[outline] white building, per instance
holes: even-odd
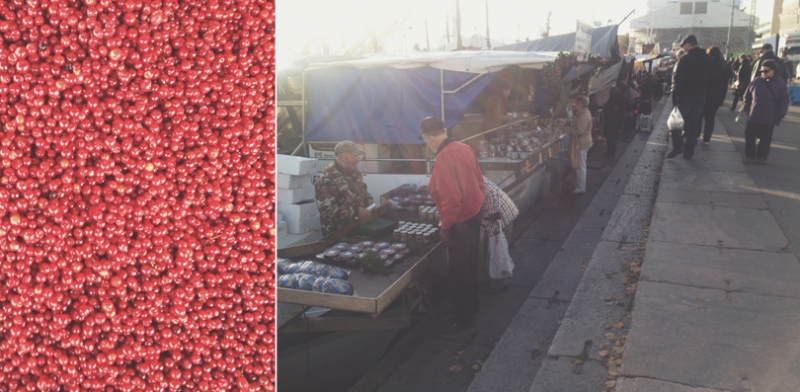
[[[789,33],[800,32],[800,0],[784,0],[782,3],[782,11],[780,15],[780,34]]]
[[[691,34],[697,36],[700,47],[718,46],[724,53],[728,37],[728,29],[731,24],[731,15],[733,11],[733,20],[731,32],[731,46],[729,52],[743,52],[746,48],[745,42],[750,22],[750,15],[739,10],[740,0],[696,1],[664,0],[651,0],[649,4],[651,12],[641,17],[632,20],[630,24],[632,39],[639,43],[659,43],[661,48],[671,48],[676,40]]]

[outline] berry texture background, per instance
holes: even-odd
[[[0,289],[0,390],[92,391],[264,391],[275,390],[275,352],[273,246],[274,236],[274,3],[263,0],[5,0],[0,3]]]

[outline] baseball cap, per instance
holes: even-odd
[[[689,35],[682,41],[681,46],[681,47],[687,44],[692,44],[690,45],[696,46],[699,44],[695,35]]]
[[[343,153],[350,153],[357,156],[365,156],[364,152],[358,148],[354,142],[348,140],[339,142],[334,148],[334,152],[336,156]]]
[[[422,135],[426,133],[437,131],[444,130],[444,125],[441,119],[437,117],[433,116],[429,116],[421,121],[420,127],[421,131],[420,139],[422,139]]]
[[[761,52],[769,51],[773,50],[773,46],[769,43],[764,43],[761,49]]]

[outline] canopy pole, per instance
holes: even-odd
[[[440,68],[440,80],[441,102],[441,118],[444,125],[445,122],[445,99],[444,78],[444,70]]]
[[[301,91],[302,97],[302,113],[301,120],[302,118],[301,131],[301,145],[303,148],[303,156],[308,157],[307,143],[306,142],[305,135],[306,109],[306,73],[305,69],[302,73],[302,87]],[[276,141],[277,139],[277,131],[276,133]]]
[[[470,84],[478,79],[486,73],[480,73],[482,74],[478,74],[474,77],[468,81],[466,82],[456,89],[451,91],[444,91],[444,87],[442,84],[442,88],[443,94],[453,94],[457,93]],[[443,101],[442,100],[442,105],[444,105]]]

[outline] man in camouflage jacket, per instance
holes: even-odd
[[[358,169],[359,157],[365,155],[352,141],[342,141],[335,146],[334,151],[336,160],[322,171],[315,185],[316,201],[320,214],[320,218],[323,235],[327,235],[355,220],[368,217],[371,213],[367,209],[373,202],[372,196],[367,192],[367,188]]]

